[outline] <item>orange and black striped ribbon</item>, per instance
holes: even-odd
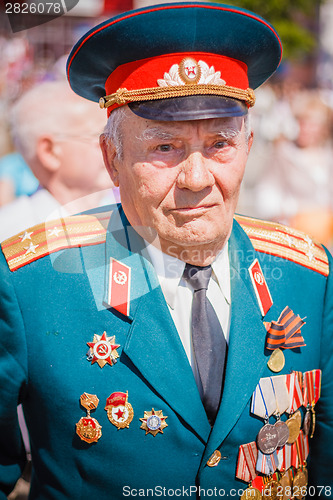
[[[277,322],[273,321],[267,325],[266,349],[273,350],[280,348],[289,349],[305,346],[304,340],[300,332],[301,327],[306,323],[287,306],[282,312]]]

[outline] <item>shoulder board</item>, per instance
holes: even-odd
[[[257,251],[283,258],[301,265],[317,272],[325,276],[329,275],[329,265],[327,256],[323,247],[317,243],[304,233],[278,223],[264,221],[257,219],[240,216],[236,215],[235,218],[249,237],[253,246]]]
[[[1,246],[10,270],[14,271],[24,266],[45,256],[64,249],[99,244],[104,243],[106,239],[106,231],[111,212],[102,212],[94,214],[71,216],[54,220],[39,224],[17,234],[2,242]]]

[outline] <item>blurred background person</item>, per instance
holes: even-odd
[[[30,89],[16,102],[11,111],[11,127],[13,139],[16,149],[22,156],[38,180],[40,185],[36,192],[31,196],[21,196],[0,209],[0,240],[38,223],[45,221],[50,216],[64,216],[84,211],[97,206],[117,201],[117,192],[112,190],[113,186],[105,169],[98,142],[105,123],[105,117],[97,105],[74,94],[65,81],[53,81],[39,84]]]
[[[13,151],[3,156],[0,160],[0,207],[12,201],[18,197],[25,195],[30,196],[37,190],[39,183],[29,167],[26,163],[21,155],[17,152]]]
[[[295,120],[294,138],[283,133],[272,145],[266,168],[254,191],[254,201],[257,216],[281,222],[306,232],[326,245],[331,246],[333,234],[333,161],[332,130],[332,110],[323,100],[317,90],[298,92],[290,102],[292,112]]]

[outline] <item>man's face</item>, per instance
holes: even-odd
[[[61,142],[62,151],[61,158],[61,174],[63,184],[72,189],[77,189],[82,196],[113,187],[109,177],[104,167],[103,159],[98,142],[98,137],[102,130],[105,124],[105,119],[101,114],[97,114],[99,110],[93,109],[85,103],[85,107],[81,109],[87,113],[85,114],[77,113],[68,124],[63,134],[64,139]],[[89,115],[89,121],[85,118]]]
[[[157,232],[162,250],[183,260],[188,260],[189,252],[211,248],[216,253],[223,247],[231,232],[232,222],[252,138],[248,142],[244,132],[244,121],[242,117],[212,119],[178,122],[161,122],[143,119],[126,110],[127,116],[122,124],[123,141],[123,154],[121,158],[117,158],[110,148],[104,145],[107,166],[114,183],[119,186],[123,209],[132,226],[150,228]],[[150,233],[144,230],[139,232],[146,238],[151,240]]]

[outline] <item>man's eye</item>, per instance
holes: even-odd
[[[214,145],[214,147],[218,149],[222,149],[226,147],[227,145],[228,147],[228,142],[226,141],[217,141]]]
[[[172,150],[173,148],[174,147],[170,144],[162,144],[157,147],[157,150],[163,152],[168,152]]]

